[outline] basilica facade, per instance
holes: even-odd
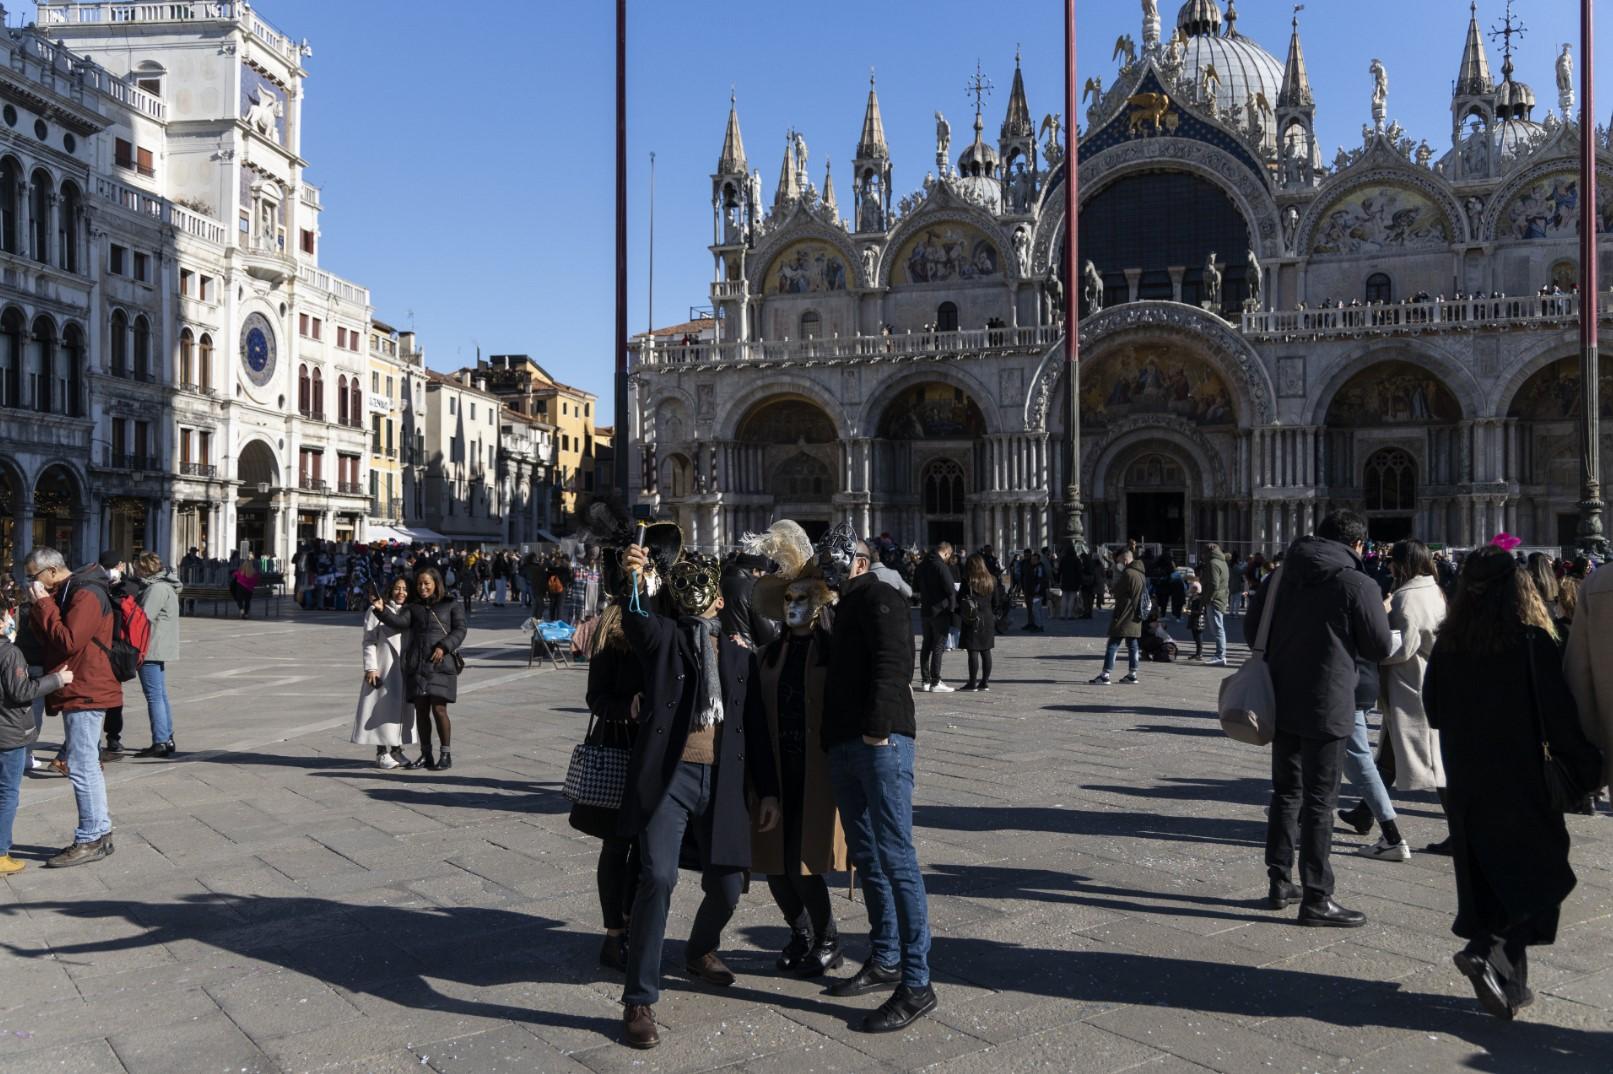
[[[1379,540],[1409,535],[1461,547],[1505,529],[1541,546],[1573,542],[1579,501],[1578,156],[1571,54],[1558,58],[1553,111],[1517,76],[1507,35],[1497,78],[1476,13],[1449,40],[1455,76],[1449,132],[1420,139],[1395,123],[1384,64],[1362,56],[1361,143],[1324,153],[1297,18],[1283,60],[1237,30],[1236,3],[1188,0],[1168,26],[1145,0],[1140,38],[1116,42],[1116,71],[1086,81],[1078,136],[1081,279],[1063,281],[1067,123],[1032,111],[1018,70],[994,141],[978,99],[971,140],[955,153],[949,123],[938,113],[935,168],[919,189],[897,197],[876,89],[871,83],[842,206],[827,165],[816,185],[804,136],[791,131],[770,202],[748,159],[733,106],[712,180],[713,323],[707,332],[641,337],[631,372],[637,499],[680,521],[691,544],[719,549],[783,516],[817,529],[846,518],[861,532],[912,542],[1044,546],[1059,537],[1070,462],[1063,307],[1067,287],[1081,292],[1078,473],[1089,539],[1112,543],[1132,536],[1190,554],[1209,540],[1246,551],[1281,547],[1334,506],[1361,509]],[[1598,131],[1600,190],[1613,189],[1613,152]],[[1613,229],[1613,193],[1598,197],[1598,230]],[[1613,403],[1609,372],[1602,373],[1604,407]]]

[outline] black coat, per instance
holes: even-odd
[[[908,603],[894,588],[866,573],[846,582],[835,610],[821,743],[826,751],[839,742],[863,737],[884,738],[894,733],[917,737],[911,683],[914,662],[914,639]]]
[[[457,652],[463,644],[467,631],[465,611],[458,599],[450,595],[431,606],[412,600],[396,612],[381,610],[375,613],[381,621],[394,628],[408,631],[403,651],[405,684],[409,701],[433,699],[451,703],[457,701],[457,673],[453,659],[447,655],[438,663],[431,663],[431,651],[440,646],[447,653]]]
[[[681,759],[695,714],[699,665],[689,622],[653,613],[645,616],[624,608],[623,629],[640,664],[644,685],[638,734],[631,757],[617,832],[624,837],[638,837],[656,810]],[[711,826],[709,865],[725,868],[749,868],[751,857],[751,820],[746,795],[748,777],[757,798],[778,797],[779,787],[760,690],[751,689],[758,676],[755,654],[724,634],[719,643],[719,670],[722,684],[724,719],[718,730],[712,806],[706,818]]]
[[[1361,570],[1361,560],[1343,543],[1309,535],[1296,540],[1288,549],[1281,570],[1281,588],[1266,654],[1277,701],[1277,729],[1307,739],[1347,738],[1354,730],[1356,709],[1373,707],[1378,697],[1378,663],[1392,651],[1390,626],[1377,583]],[[1244,626],[1246,638],[1253,644],[1270,597],[1269,582],[1251,597]]]
[[[589,744],[633,750],[638,734],[638,724],[633,715],[632,702],[643,690],[643,672],[639,661],[631,649],[609,643],[589,659],[586,698],[591,716],[597,718],[592,731],[584,740]],[[620,809],[574,804],[569,815],[572,827],[601,839],[617,838]]]
[[[936,553],[932,552],[924,558],[917,571],[915,587],[919,595],[921,616],[928,621],[946,616],[950,618],[957,610],[957,591],[951,567]]]
[[[1559,907],[1577,881],[1569,865],[1569,835],[1563,818],[1547,801],[1541,748],[1532,705],[1537,704],[1553,741],[1577,725],[1575,702],[1562,673],[1558,647],[1542,630],[1527,628],[1528,645],[1511,647],[1500,653],[1467,653],[1448,645],[1436,645],[1426,669],[1422,695],[1430,724],[1438,729],[1447,785],[1445,799],[1457,885],[1457,916],[1452,930],[1463,939],[1501,933],[1527,921],[1529,943],[1550,943],[1555,937]],[[1532,688],[1529,650],[1533,650]]]
[[[762,651],[779,638],[778,624],[753,610],[752,597],[755,580],[750,571],[734,563],[723,570],[720,582],[723,606],[719,613],[724,634],[738,635],[752,650]]]
[[[996,621],[1006,615],[1008,609],[1007,594],[1000,585],[993,585],[991,593],[981,594],[971,591],[962,595],[960,603],[962,621],[959,644],[966,651],[981,652],[993,650],[996,631]],[[973,607],[974,621],[970,622],[970,611]]]

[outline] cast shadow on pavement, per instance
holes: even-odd
[[[1041,706],[1041,711],[1052,712],[1065,712],[1088,715],[1115,716],[1150,716],[1184,718],[1183,709],[1158,706],[1140,706],[1092,703],[1094,704],[1057,704]],[[1180,733],[1198,733],[1198,729],[1182,727]],[[1217,736],[1223,735],[1217,724],[1213,732]],[[1104,730],[1121,730],[1122,728],[1106,726]],[[1206,719],[1214,718],[1208,711],[1204,714]],[[1124,701],[1123,694],[1116,701]],[[1106,696],[1115,696],[1111,690]]]
[[[1040,901],[1115,910],[1131,916],[1192,917],[1245,923],[1274,921],[1270,913],[1239,913],[1239,909],[1255,910],[1265,907],[1264,898],[1241,902],[1212,896],[1111,887],[1093,883],[1085,876],[1051,870],[1005,867],[993,864],[979,865],[934,864],[925,866],[925,888],[931,896]]]
[[[316,772],[315,777],[349,780],[374,780],[386,786],[356,786],[373,800],[408,806],[451,807],[548,814],[568,813],[572,806],[556,783],[465,775],[449,775],[426,770],[381,772],[366,764],[360,772]]]
[[[1076,808],[916,805],[913,810],[915,828],[971,832],[1049,832],[1072,836],[1101,836],[1199,842],[1264,847],[1266,836],[1265,817],[1247,820],[1145,812],[1085,810]]]

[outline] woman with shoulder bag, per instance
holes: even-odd
[[[411,762],[404,755],[402,747],[415,741],[415,722],[411,714],[404,668],[404,651],[409,641],[405,630],[384,623],[372,609],[365,612],[362,647],[363,680],[351,741],[355,744],[376,746],[376,767],[391,769],[410,766]],[[386,588],[385,606],[389,612],[398,613],[408,604],[409,590],[407,579],[400,576],[393,579]]]
[[[1007,598],[990,573],[983,556],[976,552],[967,559],[963,572],[965,589],[960,603],[963,622],[960,643],[968,655],[968,680],[960,689],[964,691],[989,691],[997,620],[1007,612]]]
[[[589,660],[586,700],[593,721],[585,744],[631,752],[636,742],[644,682],[641,663],[629,647],[622,625],[622,607],[612,602],[597,620]],[[636,895],[639,870],[636,840],[617,835],[619,808],[573,804],[570,816],[571,827],[602,840],[596,873],[605,936],[599,955],[602,965],[625,972],[629,914]]]
[[[1563,669],[1554,626],[1530,578],[1507,549],[1492,544],[1472,552],[1464,561],[1454,597],[1431,654],[1422,690],[1429,723],[1439,732],[1457,890],[1457,913],[1452,931],[1469,942],[1453,959],[1488,1013],[1508,1021],[1535,999],[1527,984],[1527,947],[1554,943],[1562,904],[1577,882],[1569,863],[1569,840],[1558,763],[1594,783],[1600,776],[1601,755],[1584,739]]]
[[[445,771],[451,767],[451,725],[446,707],[457,700],[457,679],[464,666],[460,653],[467,631],[464,605],[447,589],[435,568],[425,568],[416,574],[414,600],[395,612],[378,599],[371,605],[379,621],[393,628],[407,631],[409,642],[404,651],[404,673],[408,700],[414,705],[416,726],[422,747],[421,756],[406,767]],[[441,754],[434,757],[432,745],[433,723],[441,743]]]

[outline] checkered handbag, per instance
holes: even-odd
[[[573,748],[563,788],[563,795],[574,804],[617,810],[621,807],[626,785],[630,750],[621,746],[603,744],[596,741],[594,731],[597,717],[591,717],[588,733],[584,742]]]

